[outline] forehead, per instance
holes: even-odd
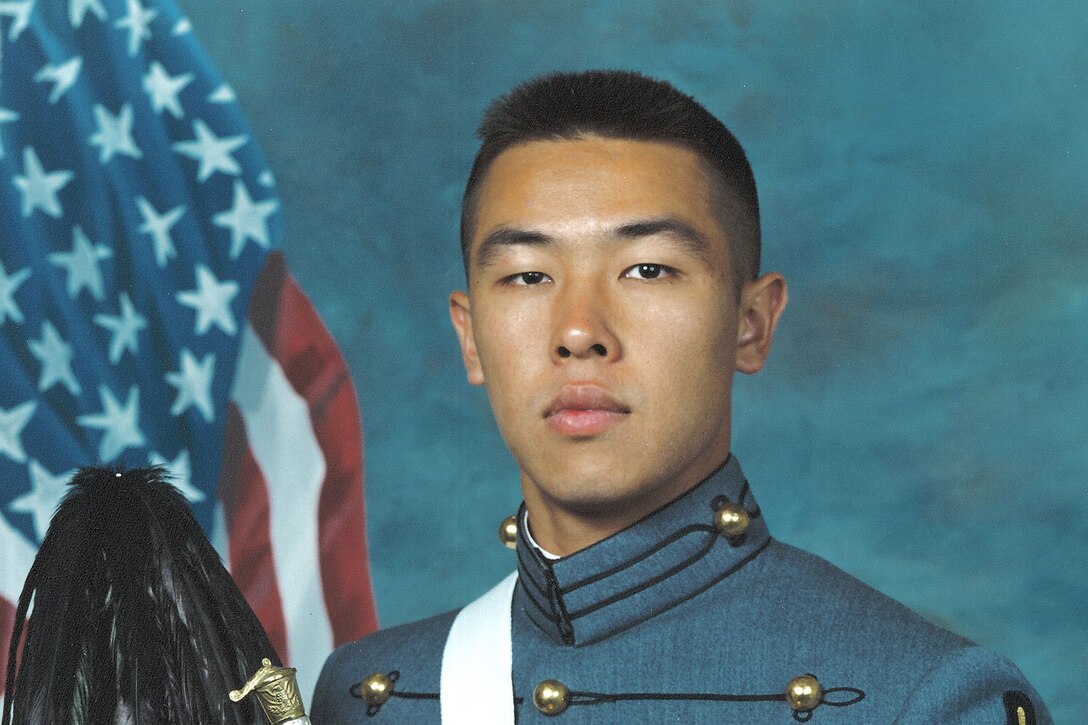
[[[504,227],[524,229],[558,237],[605,232],[639,219],[676,218],[724,244],[724,234],[713,211],[710,178],[695,152],[670,143],[590,136],[582,139],[534,141],[513,146],[500,154],[492,163],[481,184],[476,207],[472,244],[473,250],[487,234]]]

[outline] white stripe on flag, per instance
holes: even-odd
[[[26,577],[33,563],[36,552],[35,547],[16,529],[11,525],[0,511],[0,596],[9,601],[13,607],[17,604]]]
[[[243,334],[232,396],[240,410],[250,448],[267,484],[272,555],[285,617],[290,664],[298,669],[298,684],[302,693],[312,692],[326,656],[332,650],[333,638],[324,601],[318,545],[318,501],[326,470],[324,457],[314,434],[307,403],[291,386],[278,362],[271,357],[254,331],[248,324]]]
[[[217,500],[214,507],[212,528],[209,540],[219,556],[224,565],[229,567],[229,547],[228,530],[225,512],[222,502]]]

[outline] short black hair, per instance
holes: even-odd
[[[742,146],[722,122],[691,97],[668,83],[631,71],[597,70],[572,73],[560,72],[526,81],[490,104],[476,133],[483,143],[476,155],[462,200],[461,239],[463,262],[468,276],[470,247],[481,183],[494,159],[510,147],[537,140],[573,140],[589,136],[670,143],[693,151],[703,163],[712,181],[711,198],[730,245],[730,260],[737,294],[746,282],[759,276],[760,230],[757,190],[752,171]]]

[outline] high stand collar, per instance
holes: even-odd
[[[732,574],[764,550],[771,537],[737,460],[732,455],[710,477],[667,505],[621,531],[585,549],[556,560],[549,560],[531,543],[524,526],[519,526],[517,545],[519,579],[514,598],[515,607],[523,607],[534,624],[556,642],[572,646],[585,645],[618,634],[685,601]],[[747,518],[747,526],[739,535],[734,527],[723,532],[717,523],[719,511],[739,504],[741,518]],[[524,503],[517,520],[524,521]]]

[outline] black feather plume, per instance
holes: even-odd
[[[231,703],[227,692],[240,686],[260,665],[262,656],[280,663],[264,631],[195,520],[184,498],[168,482],[164,468],[129,469],[83,468],[73,477],[71,488],[56,513],[28,575],[18,603],[7,668],[3,725],[74,724],[158,725],[168,723],[255,725],[265,720],[253,702]],[[15,655],[30,605],[34,604],[18,664]]]

